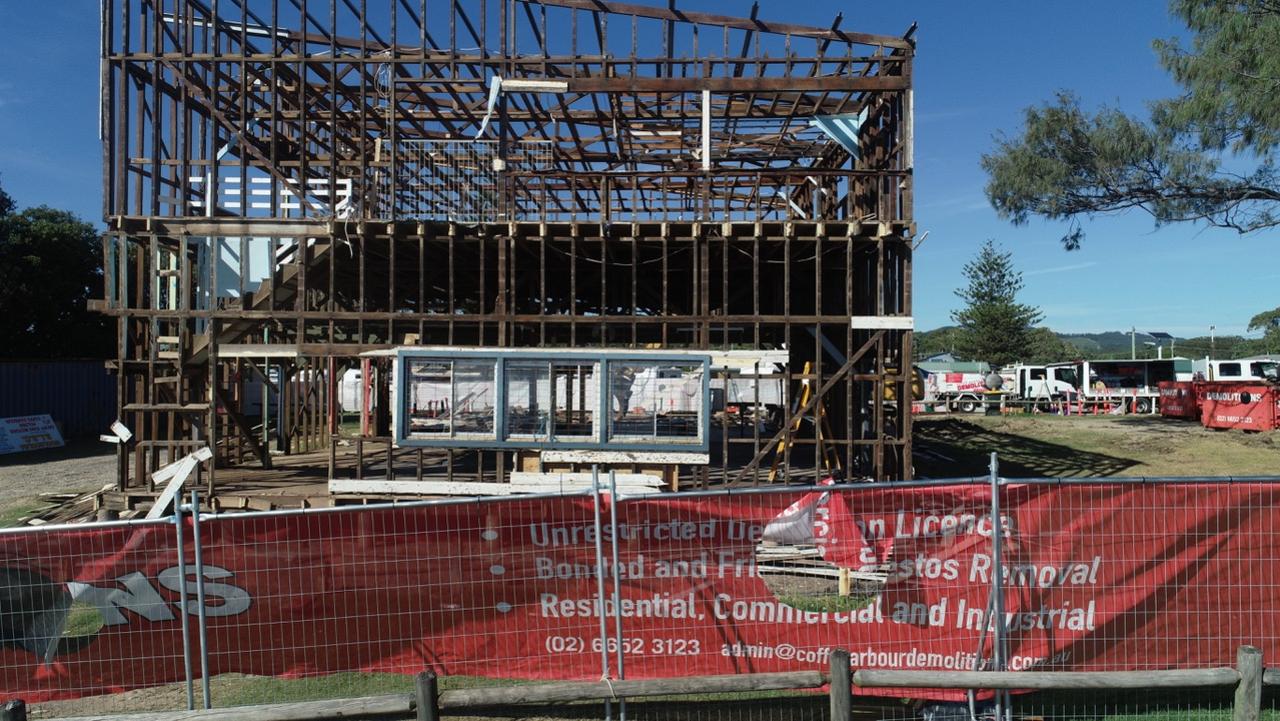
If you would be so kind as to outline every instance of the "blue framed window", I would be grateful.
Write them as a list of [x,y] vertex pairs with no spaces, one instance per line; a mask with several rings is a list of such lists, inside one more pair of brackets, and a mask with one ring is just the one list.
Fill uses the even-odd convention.
[[710,358],[707,354],[608,350],[589,352],[522,349],[400,349],[396,360],[396,439],[399,445],[454,448],[512,448],[707,452],[710,417]]

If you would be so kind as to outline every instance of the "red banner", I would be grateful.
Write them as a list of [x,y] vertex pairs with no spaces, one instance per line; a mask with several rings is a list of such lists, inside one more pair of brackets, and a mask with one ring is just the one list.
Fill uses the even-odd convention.
[[[538,679],[599,679],[601,650],[613,652],[613,616],[621,615],[627,678],[826,668],[832,649],[850,649],[855,667],[968,670],[990,655],[994,625],[987,609],[993,577],[1002,569],[1011,669],[1102,670],[1230,665],[1238,644],[1251,643],[1274,655],[1280,607],[1272,559],[1280,486],[1249,484],[1092,484],[1005,487],[1000,519],[990,519],[988,490],[980,485],[632,500],[618,504],[616,529],[602,513],[600,546],[608,560],[616,536],[619,565],[597,578],[597,519],[590,499],[532,500],[268,517],[230,516],[201,522],[210,671],[291,677],[357,670]],[[172,526],[0,535],[3,695],[34,701],[116,691],[182,680],[182,616],[193,648],[198,646],[192,531],[186,526],[186,607]],[[858,580],[850,597],[816,596],[804,586],[814,578],[779,571],[790,545],[816,541],[830,567],[850,569]],[[1005,540],[1002,564],[992,556],[992,534]],[[97,628],[74,621],[88,613]],[[615,570],[622,596],[612,597]]]

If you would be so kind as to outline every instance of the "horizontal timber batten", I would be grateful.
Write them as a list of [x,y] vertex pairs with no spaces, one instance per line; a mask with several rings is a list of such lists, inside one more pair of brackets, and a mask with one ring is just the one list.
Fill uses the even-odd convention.
[[[504,483],[511,469],[542,471],[540,457],[507,449],[427,451],[388,445],[391,367],[378,352],[402,346],[759,351],[768,359],[711,373],[711,426],[706,463],[616,468],[619,472],[660,472],[678,487],[815,481],[833,475],[889,480],[911,477],[910,381],[913,241],[913,32],[900,36],[812,26],[612,0],[460,0],[397,16],[394,29],[342,3],[306,21],[274,11],[273,0],[210,4],[193,0],[105,0],[102,86],[104,296],[93,305],[118,325],[116,369],[120,419],[136,436],[117,447],[121,503],[155,496],[150,474],[202,443],[215,455],[197,474],[209,494],[254,504],[259,489],[311,504],[330,478],[425,482]],[[620,397],[609,412],[636,423],[636,405]],[[434,43],[432,27],[467,27],[464,36]],[[491,78],[507,82],[488,116]],[[842,129],[829,135],[815,120],[824,115]],[[554,471],[583,472],[579,461]],[[682,422],[673,402],[663,414]],[[724,40],[692,45],[698,35]]]

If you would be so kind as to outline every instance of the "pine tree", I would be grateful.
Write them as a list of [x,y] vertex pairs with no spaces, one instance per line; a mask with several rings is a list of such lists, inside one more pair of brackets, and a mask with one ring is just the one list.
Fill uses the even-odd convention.
[[957,350],[963,355],[974,360],[985,361],[997,368],[1019,360],[1027,352],[1032,340],[1032,326],[1043,318],[1038,308],[1018,303],[1015,296],[1023,289],[1022,274],[1014,269],[1011,252],[998,250],[992,241],[988,240],[973,260],[965,264],[963,272],[968,281],[967,286],[954,291],[966,304],[964,308],[952,312],[951,316],[960,328],[957,340]]

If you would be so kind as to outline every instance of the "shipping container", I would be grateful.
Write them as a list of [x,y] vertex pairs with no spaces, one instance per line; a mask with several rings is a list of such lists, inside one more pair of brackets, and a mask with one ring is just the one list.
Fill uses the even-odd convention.
[[116,378],[107,371],[103,360],[68,360],[64,361],[0,361],[0,418],[47,414],[51,416],[66,439],[90,437],[109,432],[109,426],[117,417]]

